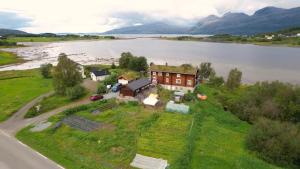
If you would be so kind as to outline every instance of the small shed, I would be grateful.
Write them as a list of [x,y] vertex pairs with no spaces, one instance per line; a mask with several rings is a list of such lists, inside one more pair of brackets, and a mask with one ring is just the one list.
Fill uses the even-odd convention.
[[138,154],[137,153],[134,159],[131,163],[130,165],[133,167],[143,169],[166,169],[168,165],[167,160],[159,159],[151,157],[145,156]]
[[109,74],[110,73],[106,70],[105,69],[101,70],[94,70],[90,72],[91,79],[94,81],[101,81],[105,79]]
[[166,106],[166,110],[170,112],[176,112],[185,114],[189,113],[189,106],[188,106],[184,104],[177,104],[173,101],[169,101]]
[[151,94],[143,101],[144,105],[154,106],[159,102],[158,97],[158,95],[156,94]]
[[128,85],[124,86],[123,85],[120,91],[120,94],[123,96],[129,96],[134,97],[139,93],[150,86],[151,85],[151,81],[147,78],[140,78],[140,79],[133,81],[131,81]]
[[118,83],[123,84],[121,85],[126,85],[132,81],[138,78],[139,77],[137,73],[135,72],[130,71],[125,73],[124,73],[120,76],[118,78]]

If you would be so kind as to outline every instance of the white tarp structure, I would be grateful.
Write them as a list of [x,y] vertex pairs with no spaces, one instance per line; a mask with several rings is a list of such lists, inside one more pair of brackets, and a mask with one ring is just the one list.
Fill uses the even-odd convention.
[[158,103],[159,99],[158,101],[158,95],[156,94],[151,94],[142,102],[146,105],[154,106]]
[[168,165],[167,160],[159,159],[151,157],[145,156],[138,154],[137,153],[134,159],[131,163],[130,165],[133,167],[143,169],[166,169]]
[[188,106],[184,104],[177,104],[173,102],[175,101],[169,101],[166,106],[166,110],[170,112],[177,112],[185,114],[189,113],[189,106]]

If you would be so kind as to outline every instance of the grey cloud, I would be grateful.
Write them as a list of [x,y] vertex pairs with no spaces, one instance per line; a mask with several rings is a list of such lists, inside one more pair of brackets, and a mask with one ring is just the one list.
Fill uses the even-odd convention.
[[11,12],[0,11],[0,28],[13,29],[17,29],[27,27],[31,25],[32,24],[30,24],[32,20],[28,18],[23,17],[18,15],[17,13]]

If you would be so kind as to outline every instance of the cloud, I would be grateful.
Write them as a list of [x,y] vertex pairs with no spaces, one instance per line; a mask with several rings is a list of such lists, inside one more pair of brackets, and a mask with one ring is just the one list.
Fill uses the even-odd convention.
[[19,13],[12,12],[0,11],[0,28],[13,29],[18,29],[26,27],[29,27],[32,20],[29,18],[23,17],[18,14]]
[[[2,0],[0,3],[0,11],[8,10],[13,11],[18,11],[18,17],[31,18],[31,22],[22,20],[14,22],[9,22],[11,27],[17,28],[18,27],[25,31],[36,33],[45,32],[100,32],[125,25],[132,25],[141,24],[154,21],[162,21],[175,20],[179,24],[187,24],[187,21],[199,19],[208,15],[214,14],[220,16],[229,11],[236,12],[244,12],[248,14],[252,14],[256,10],[266,6],[274,6],[288,8],[300,6],[300,0],[150,0],[65,0]],[[8,25],[5,20],[5,25]],[[7,16],[1,18],[7,18]]]

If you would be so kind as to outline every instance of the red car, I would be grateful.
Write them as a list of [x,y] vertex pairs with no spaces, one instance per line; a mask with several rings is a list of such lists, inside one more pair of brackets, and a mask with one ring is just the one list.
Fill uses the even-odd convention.
[[90,100],[93,101],[99,100],[103,99],[103,96],[98,94],[93,94],[95,95],[90,96]]

